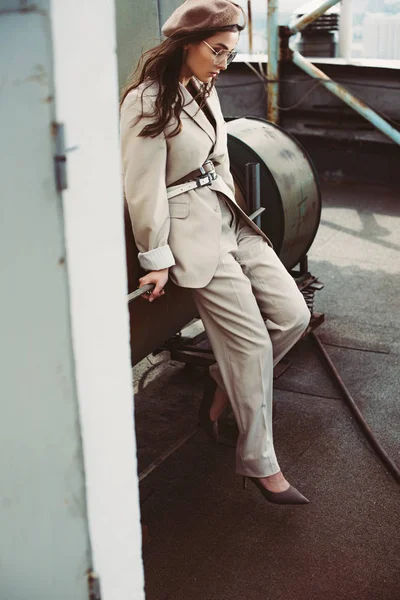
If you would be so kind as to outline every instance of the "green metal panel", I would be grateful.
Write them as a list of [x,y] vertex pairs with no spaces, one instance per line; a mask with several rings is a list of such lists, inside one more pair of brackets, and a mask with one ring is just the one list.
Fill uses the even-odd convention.
[[70,328],[68,281],[65,261],[64,232],[61,199],[55,190],[53,157],[52,122],[54,118],[50,21],[42,2],[42,11],[0,13],[0,38],[5,52],[0,53],[0,70],[2,77],[0,100],[0,241],[1,311],[0,360],[2,371],[0,381],[0,600],[88,600],[86,571],[90,565],[90,552],[87,522],[83,464]]
[[175,9],[183,3],[182,0],[160,0],[159,5],[160,3],[160,20],[161,26],[174,11]]
[[21,4],[20,0],[0,0],[0,10],[3,11],[16,11],[20,9],[20,4]]
[[115,0],[116,12],[118,69],[120,89],[124,86],[128,77],[136,66],[143,51],[155,46],[161,39],[161,26],[177,7],[182,4],[182,0],[148,0],[144,2],[137,0]]
[[116,10],[117,42],[118,70],[120,88],[124,86],[127,78],[136,66],[142,52],[156,45],[160,40],[159,13],[158,0],[146,0],[145,2],[136,0],[116,0],[115,4]]

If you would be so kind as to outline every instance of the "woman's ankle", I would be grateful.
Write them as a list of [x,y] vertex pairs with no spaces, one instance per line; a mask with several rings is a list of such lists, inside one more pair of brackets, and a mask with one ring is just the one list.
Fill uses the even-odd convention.
[[215,392],[212,404],[210,410],[210,419],[215,422],[219,417],[223,411],[225,407],[229,404],[229,399],[226,393],[217,385]]
[[261,479],[262,484],[269,490],[273,492],[280,492],[284,491],[290,487],[290,485],[283,475],[283,474],[280,470],[278,473],[262,478]]

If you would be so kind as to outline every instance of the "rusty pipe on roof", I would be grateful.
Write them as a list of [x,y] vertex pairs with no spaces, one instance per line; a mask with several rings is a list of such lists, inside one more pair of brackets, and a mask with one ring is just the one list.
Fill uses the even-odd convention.
[[296,22],[289,26],[289,28],[292,33],[296,33],[304,29],[308,25],[314,21],[323,14],[330,8],[336,4],[340,2],[340,0],[325,0],[322,4],[309,13],[300,17]]
[[342,86],[330,79],[324,72],[319,69],[310,61],[294,49],[292,58],[293,62],[300,68],[312,77],[320,80],[320,83],[354,110],[370,122],[385,135],[400,145],[400,132],[381,117],[364,102],[353,95]]
[[248,38],[249,54],[253,54],[253,32],[252,19],[252,15],[251,0],[247,0],[247,20],[248,34]]
[[317,334],[313,331],[310,335],[313,341],[316,345],[328,368],[335,382],[342,393],[348,407],[354,417],[362,432],[373,448],[384,465],[390,472],[396,481],[400,484],[400,469],[390,457],[376,438],[346,386],[333,362],[323,345]]
[[267,76],[268,80],[267,87],[267,119],[273,123],[278,124],[279,120],[279,84],[278,80],[279,74],[279,52],[280,48],[279,39],[278,10],[278,0],[268,0],[267,29],[268,56],[267,69]]

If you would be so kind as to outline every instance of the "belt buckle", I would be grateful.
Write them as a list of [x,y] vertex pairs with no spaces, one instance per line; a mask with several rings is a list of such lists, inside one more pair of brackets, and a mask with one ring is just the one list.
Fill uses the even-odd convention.
[[214,170],[207,173],[202,176],[195,179],[195,181],[197,185],[197,187],[202,187],[207,185],[211,185],[211,184],[217,177],[215,170]]
[[202,176],[195,179],[197,186],[198,187],[202,187],[206,185],[210,185],[212,181],[212,179],[209,173],[207,173]]
[[[216,179],[217,176],[215,170],[213,162],[209,158],[199,169],[202,175],[194,180],[197,182],[197,187],[201,187],[207,185],[211,185],[212,181]],[[211,167],[210,170],[206,171],[206,167]]]
[[211,159],[207,159],[204,163],[199,169],[202,174],[204,174],[213,170],[214,170],[214,165]]

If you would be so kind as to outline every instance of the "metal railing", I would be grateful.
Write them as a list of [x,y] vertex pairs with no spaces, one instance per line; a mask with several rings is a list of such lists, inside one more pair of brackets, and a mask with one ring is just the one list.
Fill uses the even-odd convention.
[[[400,132],[379,115],[363,101],[355,96],[341,85],[335,82],[303,55],[293,48],[293,42],[289,40],[289,48],[291,52],[291,61],[317,81],[371,123],[385,135],[395,142],[400,145]],[[278,123],[279,115],[278,101],[279,95],[279,35],[278,12],[278,0],[268,0],[268,15],[267,30],[268,42],[267,91],[268,95],[267,118],[274,123]],[[298,33],[319,17],[330,8],[341,0],[326,0],[308,14],[303,15],[288,28],[290,35]],[[342,45],[345,53],[349,52],[348,36],[343,32],[346,39]],[[347,5],[345,13],[348,18],[349,5]]]

